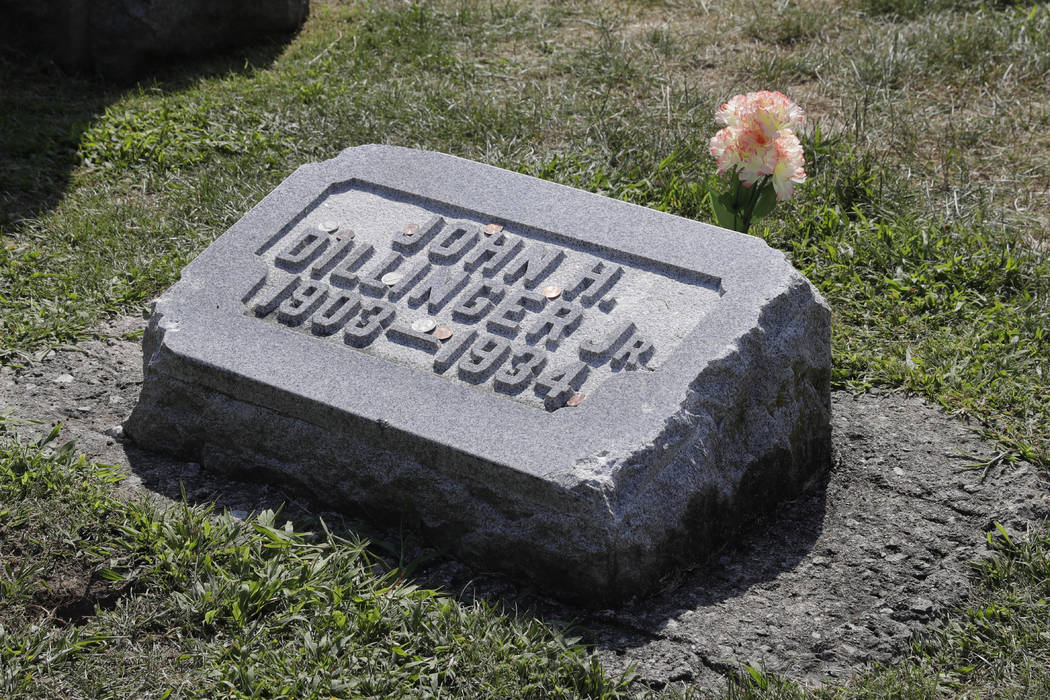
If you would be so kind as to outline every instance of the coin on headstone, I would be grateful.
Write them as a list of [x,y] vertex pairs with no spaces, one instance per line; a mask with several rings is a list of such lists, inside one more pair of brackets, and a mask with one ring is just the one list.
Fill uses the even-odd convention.
[[333,233],[338,230],[339,226],[337,222],[332,220],[327,220],[320,223],[318,227],[322,232],[327,233]]
[[551,285],[543,288],[542,293],[546,298],[552,300],[558,298],[562,293],[562,288],[556,285]]
[[436,323],[433,319],[424,317],[416,320],[411,324],[411,328],[415,331],[424,333],[428,333],[436,328]]
[[449,339],[454,334],[450,328],[442,326],[437,328],[434,332],[434,336],[439,340],[443,341]]
[[571,407],[576,407],[580,405],[584,399],[586,395],[583,393],[574,393],[566,402],[566,406]]
[[400,282],[404,277],[402,273],[396,272],[388,272],[381,277],[380,280],[385,286],[393,286]]
[[490,223],[484,227],[483,231],[485,235],[490,236],[503,230],[503,226],[499,224],[494,223]]
[[403,230],[404,234],[408,236],[412,236],[419,232],[420,226],[417,224],[411,223],[404,226]]

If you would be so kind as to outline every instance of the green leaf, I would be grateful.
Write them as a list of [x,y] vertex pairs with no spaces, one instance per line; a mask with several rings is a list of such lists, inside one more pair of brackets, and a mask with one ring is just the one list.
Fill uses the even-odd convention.
[[710,198],[711,206],[717,224],[722,227],[727,229],[736,230],[736,226],[737,216],[725,202],[726,195],[720,195],[716,196],[712,195]]
[[998,522],[993,522],[996,528],[1000,534],[1003,539],[1010,548],[1015,547],[1006,529]]
[[757,663],[753,666],[750,664],[744,664],[750,676],[750,684],[754,687],[761,689],[765,689],[769,687],[769,682],[765,675]]
[[42,447],[52,442],[59,434],[62,427],[62,423],[57,423],[51,430],[47,436],[40,439],[36,444],[37,447]]
[[723,205],[732,213],[736,216],[739,216],[743,211],[743,206],[740,202],[740,200],[736,193],[736,188],[732,191],[723,193],[719,198]]
[[654,172],[659,172],[664,170],[674,163],[678,157],[678,153],[675,151],[673,151],[662,161],[655,168]]
[[125,580],[125,577],[111,569],[104,569],[99,572],[99,574],[101,577],[111,581],[119,582]]
[[766,182],[760,191],[751,217],[751,224],[756,223],[769,214],[773,209],[776,203],[776,197],[774,188],[771,182]]

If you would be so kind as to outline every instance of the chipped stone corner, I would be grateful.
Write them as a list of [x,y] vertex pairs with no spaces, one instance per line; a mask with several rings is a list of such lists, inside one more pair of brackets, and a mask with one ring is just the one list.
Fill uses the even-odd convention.
[[679,410],[665,420],[663,430],[642,448],[617,454],[604,450],[574,463],[570,475],[576,492],[586,491],[606,504],[610,537],[609,581],[596,595],[616,602],[647,593],[659,583],[651,572],[694,566],[728,541],[746,531],[782,501],[795,498],[821,480],[831,464],[830,341],[830,308],[815,288],[798,273],[792,272],[787,287],[761,310],[754,328],[708,363],[684,393]]

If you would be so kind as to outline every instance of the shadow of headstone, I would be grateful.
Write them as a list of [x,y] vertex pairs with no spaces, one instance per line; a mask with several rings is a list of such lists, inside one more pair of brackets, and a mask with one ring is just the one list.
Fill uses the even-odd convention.
[[[84,133],[104,110],[130,90],[144,89],[167,92],[183,89],[204,77],[251,71],[269,67],[291,39],[291,32],[299,27],[306,11],[288,30],[276,35],[247,20],[230,42],[219,41],[215,32],[199,35],[180,49],[161,43],[144,47],[145,37],[124,48],[126,61],[118,68],[111,59],[99,59],[87,50],[82,27],[70,37],[62,34],[70,12],[87,2],[24,2],[0,0],[0,135],[0,231],[9,230],[21,220],[37,217],[54,207],[65,193],[70,176],[79,161],[77,150]],[[303,4],[300,0],[287,0],[286,5]],[[94,38],[96,49],[104,44]],[[130,0],[123,5],[136,5]]]
[[198,57],[229,48],[254,44],[265,38],[290,35],[302,25],[309,11],[308,0],[123,0],[0,0],[0,16],[4,17],[4,29],[0,30],[0,38],[31,52],[46,56],[68,71],[100,75],[110,79],[125,81],[139,77],[150,71],[158,62],[174,57]]

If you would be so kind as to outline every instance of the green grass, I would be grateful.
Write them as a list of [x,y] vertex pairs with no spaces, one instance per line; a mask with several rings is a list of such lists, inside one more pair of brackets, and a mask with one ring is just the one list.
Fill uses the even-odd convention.
[[[900,387],[977,419],[1008,457],[1050,467],[1050,236],[1050,100],[1050,3],[859,0],[549,2],[314,2],[310,21],[294,40],[178,67],[129,89],[62,75],[42,61],[0,49],[0,363],[26,365],[54,346],[84,338],[107,315],[141,312],[192,258],[299,165],[333,156],[344,147],[379,142],[445,151],[706,221],[713,163],[706,151],[716,106],[736,92],[780,88],[800,102],[811,117],[804,136],[810,181],[753,232],[788,254],[833,306],[834,382],[837,388]],[[1046,566],[1048,541],[1038,532],[1031,542],[1000,546],[998,558],[978,573],[974,609],[957,611],[958,624],[900,665],[867,675],[847,692],[922,693],[935,687],[970,695],[1034,692],[1047,681],[1038,668],[1049,627],[1035,573]],[[38,618],[35,643],[66,649],[57,683],[85,682],[116,641],[94,641],[101,618],[133,626],[157,614],[148,590],[193,596],[194,582],[123,570],[92,557],[127,545],[131,536],[116,523],[103,540],[71,550],[86,519],[125,523],[101,486],[90,507],[43,525],[21,510],[20,521],[54,546],[5,556],[2,584],[13,596],[49,576],[36,570],[70,560],[126,579],[92,583],[116,606],[71,625]],[[232,618],[232,602],[205,624],[189,613],[199,602],[162,610],[181,623],[123,633],[139,658],[133,680],[163,687],[218,688],[240,667],[232,642],[220,655],[203,640]],[[302,677],[310,661],[279,645],[322,640],[326,631],[290,622],[285,636],[249,656],[269,660],[254,674],[277,686]],[[369,599],[388,585],[360,545],[322,538],[276,549],[289,567],[339,551],[361,569]],[[464,615],[481,614],[494,635],[526,634],[487,611],[465,611],[431,592],[414,591],[402,601],[397,586],[387,606],[425,604],[439,627],[474,629]],[[271,561],[226,523],[218,550],[242,547],[260,572]],[[23,445],[28,456],[22,475],[77,465],[72,452],[52,461]],[[255,572],[224,566],[196,581],[257,581]],[[570,654],[553,635],[533,630],[539,639],[527,654]],[[150,513],[151,521],[206,522],[203,512]],[[428,636],[409,655],[430,664],[441,645]],[[466,666],[458,683],[499,683],[478,667]],[[769,689],[734,687],[734,692],[795,693],[793,687],[762,677]],[[603,684],[586,663],[568,675],[594,689]],[[295,617],[274,608],[235,629]],[[530,683],[569,683],[553,669]],[[28,666],[36,684],[43,666]]]
[[57,429],[39,445],[21,445],[6,436],[0,446],[0,632],[0,697],[136,697],[142,695],[188,697],[327,697],[334,696],[615,697],[622,683],[611,680],[578,646],[533,620],[502,617],[484,604],[463,605],[443,594],[419,588],[369,553],[363,540],[341,538],[322,528],[318,533],[298,532],[267,511],[245,522],[198,507],[161,510],[144,502],[120,503],[108,495],[115,468],[88,463],[69,446],[49,450]]
[[[120,502],[110,494],[119,469],[87,462],[71,445],[53,446],[57,428],[37,445],[18,442],[0,421],[0,659],[0,697],[358,697],[362,696],[465,697],[627,697],[630,677],[612,678],[574,641],[529,618],[504,616],[483,603],[462,604],[442,593],[419,588],[350,532],[338,537],[318,521],[313,532],[302,532],[266,511],[243,522],[200,506],[159,509],[146,501]],[[967,607],[952,611],[941,627],[897,666],[869,670],[844,687],[824,688],[819,697],[968,695],[974,697],[1039,697],[1050,691],[1050,605],[1050,530],[1039,530],[1022,543],[994,530],[987,540],[995,555],[974,564],[974,590]],[[729,684],[730,698],[803,697],[803,688],[754,670]]]

